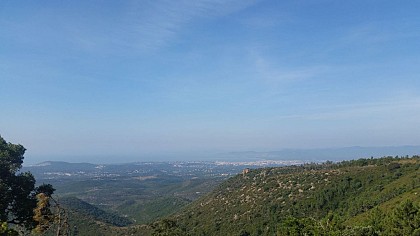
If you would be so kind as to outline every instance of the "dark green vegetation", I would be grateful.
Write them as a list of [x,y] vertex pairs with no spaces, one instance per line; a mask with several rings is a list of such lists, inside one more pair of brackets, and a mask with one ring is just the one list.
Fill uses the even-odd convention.
[[[46,199],[50,197],[53,194],[54,190],[51,185],[42,185],[38,187],[35,187],[35,178],[30,172],[19,172],[22,166],[24,157],[23,157],[26,150],[22,145],[7,143],[0,135],[0,227],[0,233],[6,235],[12,235],[18,232],[15,230],[24,231],[30,230],[40,225],[39,219],[45,217],[44,213],[49,213],[47,209],[42,206],[37,206],[38,201],[36,196],[41,195]],[[34,210],[39,207],[37,217],[34,218]],[[11,225],[13,229],[9,229],[9,225]]]
[[[131,235],[150,235],[151,233],[150,227],[146,225],[133,225],[121,227],[122,226],[115,226],[122,223],[127,223],[127,219],[117,215],[115,213],[105,212],[99,208],[77,199],[74,199],[69,201],[80,202],[73,205],[65,205],[66,209],[68,209],[68,214],[70,229],[70,235],[78,235],[101,236]],[[54,233],[46,235],[55,235]]]
[[152,201],[142,204],[132,204],[129,202],[125,202],[127,203],[118,207],[118,212],[127,212],[128,214],[136,216],[135,221],[141,223],[145,222],[148,223],[160,218],[160,217],[165,216],[171,215],[190,203],[190,201],[183,198],[166,196],[168,197],[162,197]]
[[[53,183],[57,189],[58,199],[62,206],[67,209],[69,216],[69,222],[72,227],[72,231],[76,230],[81,235],[125,235],[126,230],[147,231],[148,227],[132,226],[151,223],[157,219],[174,213],[202,195],[210,191],[227,177],[202,176],[198,177],[185,174],[169,174],[154,170],[149,167],[146,173],[140,171],[141,166],[137,167],[139,173],[131,174],[121,170],[102,172],[86,176],[78,176],[69,180],[67,175],[53,179],[42,179],[46,182]],[[165,164],[155,164],[162,170],[169,171],[169,167]],[[121,226],[132,225],[128,229]],[[76,173],[80,171],[75,169]],[[84,170],[86,174],[88,170]]]
[[[68,205],[71,225],[76,226],[73,230],[81,235],[250,235],[418,235],[415,231],[419,226],[419,193],[419,167],[420,161],[418,157],[411,158],[397,158],[363,159],[355,161],[347,161],[336,164],[330,163],[274,168],[255,169],[245,174],[241,174],[227,180],[210,193],[203,196],[182,209],[190,200],[175,196],[177,191],[169,191],[169,195],[164,195],[164,191],[158,191],[160,185],[165,191],[172,189],[162,180],[152,182],[158,178],[146,178],[141,181],[151,181],[147,186],[162,194],[161,197],[139,201],[125,201],[117,207],[101,206],[105,211],[79,200],[75,200],[76,204]],[[177,211],[173,216],[147,225],[136,224],[125,227],[116,227],[118,220],[133,218],[117,216],[116,212],[129,212],[140,217],[147,217],[149,222]],[[172,182],[178,191],[197,190],[204,183],[196,179],[184,180],[180,182]]]
[[[83,164],[72,164],[66,169],[67,163],[45,163],[33,169],[39,179],[49,184],[35,187],[35,178],[28,172],[19,172],[25,150],[21,145],[9,144],[0,138],[0,208],[0,235],[15,235],[17,229],[27,233],[34,228],[46,235],[253,235],[420,235],[420,157],[365,159],[335,163],[311,164],[283,167],[260,168],[244,172],[224,181],[231,173],[238,173],[241,167],[214,166],[209,163],[143,163],[114,166]],[[54,184],[60,194],[57,203],[51,196],[54,190],[50,184]]]
[[134,225],[149,224],[160,218],[173,214],[201,196],[205,195],[230,176],[234,175],[242,170],[244,166],[226,166],[208,162],[144,163],[136,163],[112,165],[98,165],[83,163],[46,162],[39,165],[24,168],[31,171],[37,178],[44,182],[53,184],[57,189],[58,201],[67,210],[70,226],[77,226],[71,228],[71,232],[75,231],[82,235],[114,235],[119,234],[123,235],[129,231],[142,231],[141,235],[147,234],[151,227]]
[[[244,164],[184,161],[185,162],[142,162],[136,163],[99,165],[84,163],[46,162],[31,166],[24,167],[24,171],[30,171],[39,181],[51,184],[57,189],[56,194],[58,202],[64,201],[62,205],[66,207],[70,224],[77,226],[78,235],[112,235],[126,228],[122,226],[120,219],[124,219],[131,223],[129,228],[131,231],[134,225],[149,224],[161,218],[177,212],[198,198],[210,192],[219,184],[228,178],[239,173],[246,167],[255,168],[260,165],[266,165],[256,162],[248,162]],[[77,198],[80,204],[65,204],[68,198],[73,199]],[[107,215],[109,220],[105,220],[98,215]],[[282,165],[281,161],[276,165]],[[103,211],[99,214],[98,210]],[[148,227],[139,227],[143,229]]]
[[66,197],[68,198],[63,198],[59,201],[63,207],[67,209],[74,209],[78,214],[91,216],[99,221],[117,226],[126,226],[132,223],[131,221],[126,218],[118,216],[119,215],[109,213],[101,209],[83,201],[75,197]]
[[416,156],[411,158],[397,158],[363,159],[337,163],[313,164],[276,168],[268,168],[252,170],[246,174],[241,174],[227,180],[219,186],[212,192],[196,201],[179,213],[167,219],[156,222],[153,226],[155,235],[171,235],[170,231],[180,235],[420,235],[420,158]]

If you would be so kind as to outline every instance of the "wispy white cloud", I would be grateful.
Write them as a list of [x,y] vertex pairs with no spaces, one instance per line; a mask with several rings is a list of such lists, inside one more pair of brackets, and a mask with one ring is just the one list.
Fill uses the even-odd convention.
[[179,34],[186,25],[197,20],[202,19],[222,16],[227,15],[245,8],[256,3],[256,0],[250,0],[242,1],[236,0],[224,1],[220,0],[214,1],[207,0],[189,1],[174,1],[163,0],[145,3],[143,2],[135,2],[131,5],[125,21],[124,29],[129,33],[127,38],[123,39],[127,44],[140,49],[156,49],[166,45],[171,41],[175,39],[177,34]]
[[319,65],[301,66],[297,66],[293,67],[284,65],[277,63],[275,64],[266,58],[260,55],[255,55],[254,60],[255,64],[254,65],[259,79],[261,79],[270,85],[274,85],[286,82],[295,82],[304,80],[312,78],[324,73],[330,69],[328,66]]
[[[197,0],[193,1],[187,0],[176,1],[164,0],[154,1],[127,1],[116,3],[96,3],[74,2],[67,4],[59,4],[52,6],[38,6],[22,15],[29,17],[0,17],[1,32],[3,37],[18,44],[26,46],[32,50],[46,48],[49,54],[64,49],[71,53],[86,53],[98,57],[112,55],[119,55],[134,52],[154,51],[169,45],[175,40],[180,39],[181,35],[190,25],[201,21],[212,20],[219,17],[223,17],[242,10],[255,4],[260,0]],[[60,51],[60,56],[65,55]],[[110,11],[109,7],[115,8]]]

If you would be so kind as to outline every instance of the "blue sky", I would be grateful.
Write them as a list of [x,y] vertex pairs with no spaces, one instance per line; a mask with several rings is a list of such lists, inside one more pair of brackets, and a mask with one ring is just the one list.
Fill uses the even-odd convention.
[[420,145],[420,1],[357,0],[351,1],[308,0],[278,1],[229,0],[163,1],[150,1],[0,1],[0,132],[7,141],[21,143],[28,149],[26,157],[29,161],[53,159],[70,161],[91,160],[110,162],[141,160],[153,158],[175,158],[209,156],[215,153],[235,151],[269,151],[287,148],[315,148],[361,146]]

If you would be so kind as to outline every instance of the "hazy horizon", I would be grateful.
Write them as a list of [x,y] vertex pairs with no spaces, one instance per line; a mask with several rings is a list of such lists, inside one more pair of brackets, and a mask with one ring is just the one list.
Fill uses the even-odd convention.
[[339,161],[373,157],[378,158],[386,156],[407,156],[420,155],[420,145],[416,146],[411,146],[407,145],[405,146],[362,147],[360,146],[327,148],[305,149],[296,149],[290,148],[268,151],[241,151],[223,152],[179,153],[152,154],[137,156],[74,156],[70,155],[64,156],[30,156],[25,158],[24,165],[31,165],[51,161],[59,161],[71,163],[111,164],[119,164],[137,162],[155,162],[202,161],[207,161],[248,162],[269,160],[278,161],[295,161],[312,162]]
[[9,142],[22,144],[27,148],[26,161],[48,157],[90,159],[85,162],[114,163],[135,158],[168,159],[184,156],[194,159],[197,154],[209,159],[220,153],[251,151],[266,152],[287,149],[316,149],[353,146],[374,147],[420,145],[420,11],[420,2],[374,1],[266,1],[262,0],[134,1],[79,1],[66,2],[58,1],[0,1],[0,93],[3,100],[0,104],[0,135]]

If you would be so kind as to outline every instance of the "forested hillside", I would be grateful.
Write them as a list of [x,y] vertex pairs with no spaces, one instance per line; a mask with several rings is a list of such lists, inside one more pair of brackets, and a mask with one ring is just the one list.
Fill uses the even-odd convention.
[[420,159],[417,155],[411,158],[397,158],[363,159],[338,163],[310,164],[286,167],[257,169],[249,171],[231,178],[222,184],[211,193],[194,202],[184,210],[170,218],[159,221],[153,224],[156,235],[166,235],[170,233],[174,235],[419,235],[420,221]]
[[129,219],[107,212],[92,205],[75,197],[67,197],[60,200],[63,207],[70,210],[86,216],[90,216],[96,220],[100,221],[117,226],[126,226],[132,223]]
[[157,218],[154,212],[166,211],[168,215],[178,209],[172,216],[160,219],[147,225],[143,225],[109,211],[105,211],[73,197],[61,199],[62,205],[68,210],[71,233],[81,235],[257,235],[419,235],[420,221],[420,156],[399,158],[362,159],[337,163],[328,162],[321,164],[314,163],[305,165],[245,170],[240,174],[225,181],[209,193],[179,210],[186,202],[175,197],[158,198],[153,203],[143,207],[128,209],[140,217]]

